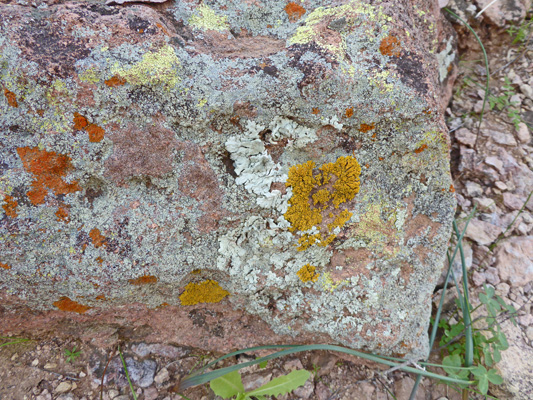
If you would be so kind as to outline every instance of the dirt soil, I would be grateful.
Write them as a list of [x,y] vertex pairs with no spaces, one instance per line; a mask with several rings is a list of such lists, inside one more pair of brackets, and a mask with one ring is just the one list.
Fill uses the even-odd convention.
[[[489,59],[491,73],[490,92],[497,103],[493,110],[487,105],[480,127],[479,118],[483,105],[485,70],[479,45],[470,32],[460,25],[455,25],[459,38],[459,75],[454,88],[454,95],[446,114],[451,140],[451,163],[458,203],[457,218],[461,226],[475,205],[478,211],[466,236],[465,253],[470,269],[469,278],[474,297],[484,284],[491,285],[509,303],[520,309],[518,340],[530,349],[533,342],[533,319],[531,312],[533,292],[529,268],[533,260],[533,200],[523,207],[533,183],[533,149],[531,139],[533,128],[533,53],[532,29],[527,30],[524,40],[512,42],[517,36],[484,21],[471,20],[485,46]],[[122,365],[117,346],[104,348],[76,338],[64,339],[48,336],[24,338],[29,340],[17,343],[15,338],[0,338],[0,400],[25,399],[50,400],[133,399]],[[243,379],[246,388],[255,388],[293,369],[306,369],[313,374],[304,386],[278,399],[317,399],[322,400],[385,399],[408,399],[415,378],[400,371],[381,370],[353,362],[327,352],[312,352],[270,361],[266,368],[250,367],[244,370]],[[120,347],[139,400],[172,400],[183,398],[177,393],[180,378],[219,356],[172,344],[153,344],[132,340],[124,340]],[[416,400],[461,399],[460,395],[444,385],[424,378],[417,395]],[[186,390],[184,394],[191,400],[217,399],[207,384]],[[236,358],[230,358],[219,366],[224,366],[253,359],[252,353]],[[442,355],[437,351],[432,354],[432,361],[439,363]],[[495,391],[491,393],[506,398],[505,392]],[[521,268],[519,260],[530,259]],[[439,286],[434,297],[437,303],[439,291]],[[449,312],[454,312],[452,303]]]

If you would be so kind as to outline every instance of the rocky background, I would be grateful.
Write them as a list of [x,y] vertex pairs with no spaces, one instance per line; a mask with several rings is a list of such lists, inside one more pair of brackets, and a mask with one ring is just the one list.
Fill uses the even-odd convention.
[[[468,230],[465,245],[474,299],[477,291],[485,284],[492,285],[501,296],[519,310],[518,327],[503,323],[510,345],[498,367],[506,381],[501,388],[492,388],[492,394],[502,399],[529,399],[532,392],[533,320],[531,309],[533,266],[533,201],[525,205],[533,186],[533,149],[531,145],[533,121],[533,42],[530,29],[524,39],[513,44],[517,33],[505,31],[510,25],[519,26],[526,18],[531,18],[531,4],[527,1],[510,0],[498,2],[478,19],[473,18],[489,1],[468,2],[458,1],[448,4],[457,14],[471,22],[483,41],[488,53],[491,71],[491,95],[508,101],[508,106],[491,110],[487,107],[483,122],[478,130],[479,115],[483,106],[484,71],[479,46],[468,31],[458,23],[454,25],[458,33],[460,54],[459,77],[453,91],[453,99],[446,112],[452,145],[452,169],[458,202],[457,219],[461,225],[475,205],[478,210]],[[97,325],[87,332],[76,332],[75,326],[69,339],[48,334],[32,337],[30,342],[2,347],[0,351],[0,395],[6,398],[69,399],[91,399],[100,397],[121,400],[131,398],[114,346],[120,342],[140,399],[180,399],[175,392],[179,378],[214,356],[195,349],[166,344],[151,344],[142,325],[128,330]],[[244,376],[245,385],[255,387],[294,368],[304,368],[315,372],[307,384],[285,399],[387,399],[389,390],[400,399],[407,399],[414,379],[396,371],[389,374],[327,353],[314,353],[272,362],[265,370],[249,369]],[[443,386],[424,379],[416,399],[460,399],[459,395]],[[215,316],[198,311],[192,317],[196,322],[196,327],[208,327]],[[191,399],[214,399],[206,386],[186,392]],[[64,351],[75,346],[82,352],[72,363],[67,362]],[[100,384],[104,367],[110,359],[103,388]],[[230,362],[247,361],[251,355]],[[439,362],[439,352],[433,354],[434,361]],[[434,301],[440,299],[436,290]]]

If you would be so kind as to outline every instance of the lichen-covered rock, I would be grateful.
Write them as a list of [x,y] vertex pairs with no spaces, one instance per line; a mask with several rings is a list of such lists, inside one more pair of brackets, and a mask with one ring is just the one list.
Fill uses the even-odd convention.
[[[234,321],[235,311],[262,318],[277,335],[240,336],[240,346],[293,337],[293,342],[324,340],[385,354],[425,356],[431,295],[441,267],[455,205],[448,164],[448,139],[441,111],[453,79],[454,39],[435,1],[238,1],[225,0],[106,6],[98,2],[40,3],[35,9],[11,3],[0,5],[1,160],[0,201],[0,289],[6,314],[23,304],[43,313],[51,309],[84,314],[75,318],[98,319],[116,307],[138,303],[158,307],[215,307],[218,320]],[[225,349],[236,341],[200,338],[182,319],[187,316],[179,310],[166,328],[189,344]],[[0,330],[14,329],[12,313]],[[227,328],[222,336],[240,335]]]

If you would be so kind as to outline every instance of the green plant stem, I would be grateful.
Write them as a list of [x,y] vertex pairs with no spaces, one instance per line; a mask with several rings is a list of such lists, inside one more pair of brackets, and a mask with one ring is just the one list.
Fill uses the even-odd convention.
[[129,384],[130,389],[132,393],[134,400],[137,400],[137,396],[134,389],[133,385],[129,376],[129,375],[126,363],[123,357],[122,353],[120,349],[120,346],[118,346],[118,350],[120,358],[122,362],[126,377]]
[[479,134],[486,104],[487,99],[488,97],[489,89],[490,75],[488,59],[486,51],[482,42],[478,35],[468,23],[462,19],[452,11],[445,6],[443,9],[458,20],[468,28],[472,32],[480,46],[482,50],[484,57],[486,72],[486,77],[485,92],[484,96],[482,109],[480,115],[477,135],[476,140],[474,145],[474,149],[477,149],[477,141]]

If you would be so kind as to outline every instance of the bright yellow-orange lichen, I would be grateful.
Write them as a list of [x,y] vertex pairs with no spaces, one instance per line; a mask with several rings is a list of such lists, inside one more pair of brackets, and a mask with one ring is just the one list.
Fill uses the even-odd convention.
[[345,109],[345,116],[349,118],[353,116],[354,112],[353,107],[352,107]]
[[302,282],[308,282],[310,281],[315,282],[319,279],[319,275],[316,271],[316,267],[309,264],[307,264],[300,268],[300,269],[297,273],[298,276]]
[[18,103],[16,97],[16,95],[12,92],[5,88],[4,89],[4,94],[7,100],[8,104],[12,107],[18,107]]
[[105,133],[104,129],[94,124],[90,123],[85,129],[89,136],[89,141],[92,142],[100,142],[104,137],[104,133]]
[[6,203],[2,206],[7,216],[13,218],[17,218],[17,214],[16,209],[18,205],[17,201],[11,196],[7,195],[4,197],[4,201]]
[[155,283],[158,281],[157,277],[150,275],[145,275],[134,279],[130,279],[129,282],[130,284],[137,285],[143,285],[148,284]]
[[359,132],[360,131],[364,133],[365,133],[375,128],[375,123],[369,124],[362,123],[364,124],[360,124]]
[[221,301],[225,297],[229,295],[229,292],[221,288],[218,282],[211,280],[207,280],[199,283],[190,283],[185,287],[185,291],[179,296],[182,305],[194,305],[200,303],[216,303]]
[[77,312],[75,313],[83,314],[88,311],[91,307],[86,306],[76,302],[67,297],[61,297],[59,301],[54,302],[53,305],[62,311]]
[[392,36],[388,36],[382,40],[380,44],[380,51],[383,55],[400,57],[401,52],[401,46],[400,42],[396,37]]
[[104,81],[105,84],[110,87],[116,87],[124,85],[126,82],[126,80],[119,76],[115,75],[109,79]]
[[67,208],[63,206],[59,206],[59,207],[55,214],[57,218],[57,221],[64,222],[69,222],[69,213]]
[[107,242],[106,238],[103,236],[98,228],[93,228],[89,233],[89,235],[95,247],[101,247],[101,246],[106,244]]
[[422,152],[426,149],[428,148],[427,144],[424,144],[418,148],[413,151],[417,154],[418,154]]
[[63,180],[68,171],[72,169],[71,159],[66,155],[59,154],[36,148],[23,147],[25,148],[18,148],[17,152],[23,163],[25,169],[34,175],[34,179],[32,183],[32,190],[26,193],[33,205],[43,204],[47,192],[47,188],[51,190],[56,194],[69,194],[80,190],[79,184],[75,181],[68,183]]
[[[311,161],[290,168],[286,185],[292,188],[292,195],[289,201],[289,206],[284,216],[291,225],[289,229],[292,232],[299,231],[301,236],[298,241],[298,250],[304,250],[316,244],[320,246],[326,246],[334,240],[337,235],[332,231],[343,226],[353,214],[346,210],[334,214],[330,211],[338,208],[342,204],[353,199],[359,190],[361,169],[356,159],[350,156],[338,158],[336,162],[325,164],[314,174],[315,163]],[[326,226],[321,226],[324,218],[330,221]],[[316,231],[306,232],[314,228]]]
[[314,115],[318,115],[320,112],[321,111],[317,108],[313,108],[312,110],[312,114]]
[[4,263],[0,263],[0,267],[4,269],[8,270],[12,268],[10,265]]
[[287,14],[290,22],[295,22],[299,20],[306,12],[306,9],[301,6],[298,4],[293,2],[289,2],[285,7],[285,11]]
[[81,130],[85,128],[88,124],[87,118],[76,112],[75,111],[73,120],[74,126],[72,127],[76,130]]

